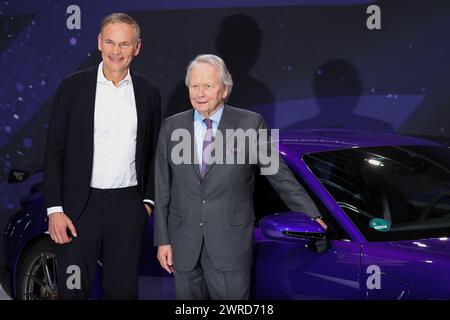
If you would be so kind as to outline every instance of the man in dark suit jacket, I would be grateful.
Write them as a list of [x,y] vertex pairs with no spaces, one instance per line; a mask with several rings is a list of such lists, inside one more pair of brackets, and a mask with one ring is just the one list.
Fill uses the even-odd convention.
[[107,299],[137,299],[137,277],[141,245],[147,220],[153,207],[154,191],[154,154],[160,122],[160,91],[145,78],[129,70],[130,62],[139,52],[141,45],[139,26],[133,18],[120,12],[108,16],[103,20],[98,38],[98,47],[102,54],[102,61],[98,67],[77,72],[65,78],[58,89],[55,97],[48,131],[44,170],[45,203],[49,220],[49,234],[58,245],[58,291],[60,299],[85,299],[89,297],[97,260],[101,255],[103,264],[103,288]]
[[[164,120],[159,135],[155,164],[155,223],[154,242],[158,249],[158,259],[163,268],[174,273],[177,299],[248,299],[250,289],[250,272],[252,261],[252,245],[254,216],[253,207],[253,191],[256,166],[249,161],[243,164],[229,163],[210,163],[212,154],[207,152],[211,145],[220,150],[218,135],[226,136],[226,130],[237,129],[258,131],[267,127],[259,114],[225,105],[225,101],[231,92],[232,79],[222,59],[213,55],[200,55],[190,63],[186,77],[191,102],[194,109],[174,115]],[[278,172],[266,177],[292,211],[304,211],[325,227],[316,206],[280,157]],[[250,143],[244,147],[226,144],[227,138],[222,138],[225,145],[224,158],[229,153],[245,152],[248,160]],[[184,129],[191,141],[184,145],[185,149],[180,152],[180,143],[176,137],[181,135]],[[190,153],[187,158],[194,161],[181,162],[176,156],[184,152]],[[256,164],[262,169],[267,165],[258,160]],[[263,138],[262,146],[269,141]]]

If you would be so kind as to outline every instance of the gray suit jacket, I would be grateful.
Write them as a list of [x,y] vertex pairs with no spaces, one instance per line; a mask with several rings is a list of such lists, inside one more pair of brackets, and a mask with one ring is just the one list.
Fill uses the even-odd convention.
[[[180,128],[187,129],[191,135],[191,159],[194,160],[193,108],[165,119],[161,127],[158,141],[155,164],[155,213],[154,246],[168,244],[172,245],[174,270],[189,271],[194,268],[199,258],[203,239],[209,256],[216,268],[223,271],[239,270],[249,268],[252,262],[252,246],[254,217],[253,206],[253,195],[255,172],[258,166],[250,164],[213,164],[209,166],[205,176],[201,178],[198,164],[175,164],[171,158],[171,153],[178,141],[171,141],[171,135],[174,130]],[[280,166],[277,174],[267,176],[271,184],[291,210],[304,212],[314,217],[320,215],[315,205],[280,157]],[[225,105],[218,129],[225,135],[225,129],[264,129],[266,125],[259,114]]]

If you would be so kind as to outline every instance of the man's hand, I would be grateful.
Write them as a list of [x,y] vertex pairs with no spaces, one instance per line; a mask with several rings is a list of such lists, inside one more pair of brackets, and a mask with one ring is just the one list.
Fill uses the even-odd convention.
[[149,217],[151,215],[152,211],[151,207],[146,203],[144,203],[145,207],[147,211]]
[[171,245],[159,245],[158,248],[157,257],[161,265],[168,273],[172,273],[173,272],[172,261],[172,250]]
[[69,243],[73,240],[67,235],[67,228],[69,229],[74,237],[77,237],[77,233],[75,228],[71,220],[62,212],[57,212],[49,215],[49,232],[51,237],[53,241],[59,244],[64,244]]
[[321,217],[316,218],[314,220],[320,224],[325,231],[326,229],[327,231],[328,227],[324,221],[323,221]]

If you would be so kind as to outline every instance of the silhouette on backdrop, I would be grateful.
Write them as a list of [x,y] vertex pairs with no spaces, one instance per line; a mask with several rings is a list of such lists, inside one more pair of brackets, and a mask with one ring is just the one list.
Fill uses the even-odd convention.
[[319,109],[319,113],[315,116],[309,119],[295,123],[285,128],[286,129],[334,128],[353,129],[359,129],[372,131],[393,132],[392,126],[387,122],[356,114],[355,111],[362,93],[363,89],[360,77],[356,68],[353,64],[348,61],[341,59],[335,59],[327,62],[318,67],[314,74],[313,80],[313,84],[315,95]]
[[[246,15],[240,14],[235,14],[225,18],[220,24],[218,34],[215,40],[216,53],[223,59],[229,68],[234,83],[231,95],[227,103],[236,107],[246,108],[260,104],[266,105],[269,110],[273,110],[274,96],[267,86],[250,75],[250,73],[259,55],[262,39],[262,32],[257,22],[252,18]],[[177,84],[175,89],[169,99],[165,115],[168,116],[192,108],[188,99],[187,90],[183,80]],[[207,53],[198,51],[198,54]]]

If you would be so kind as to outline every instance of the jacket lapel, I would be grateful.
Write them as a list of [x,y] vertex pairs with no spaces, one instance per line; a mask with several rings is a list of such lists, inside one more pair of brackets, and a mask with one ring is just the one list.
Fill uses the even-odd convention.
[[136,172],[138,181],[141,186],[140,180],[142,169],[141,171],[142,160],[141,162],[142,157],[145,133],[145,129],[147,125],[147,119],[146,115],[148,112],[148,104],[145,98],[145,95],[141,86],[141,83],[132,71],[131,74],[131,78],[132,76],[134,94],[137,114],[137,125],[136,148]]
[[191,162],[194,170],[200,181],[201,177],[199,167],[199,161],[201,161],[201,159],[197,159],[196,148],[195,143],[194,122],[194,110],[193,108],[188,112],[186,114],[187,116],[185,117],[183,127],[188,129],[187,130],[189,131],[189,135],[191,138]]
[[86,139],[87,153],[90,166],[89,174],[93,173],[92,172],[93,157],[94,137],[94,123],[95,105],[96,95],[97,81],[97,77],[98,65],[88,70],[85,81],[85,87],[82,87],[80,91],[83,91],[84,97],[80,99],[83,103],[79,106],[84,105],[86,108],[86,120],[85,125],[83,129],[85,138]]

